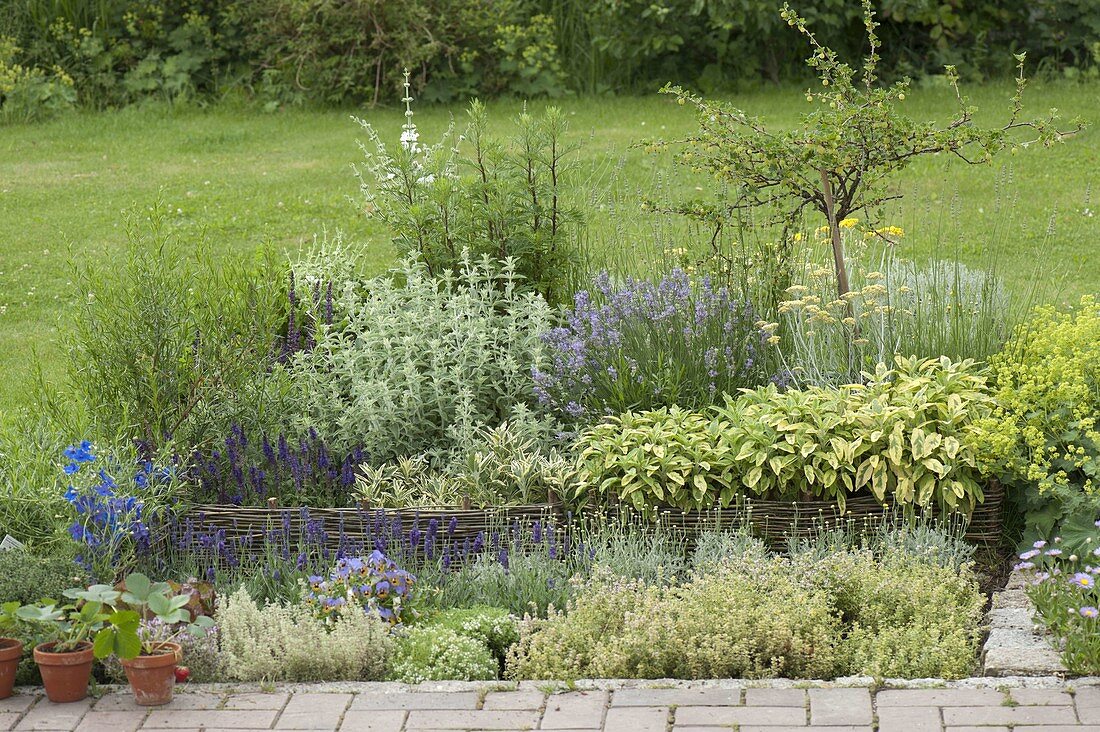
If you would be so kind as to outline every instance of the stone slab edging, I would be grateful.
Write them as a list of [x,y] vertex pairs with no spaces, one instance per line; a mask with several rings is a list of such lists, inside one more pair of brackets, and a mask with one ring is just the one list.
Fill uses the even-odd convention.
[[986,619],[988,635],[981,654],[983,674],[990,677],[1025,676],[1045,676],[1065,674],[1066,670],[1052,641],[1036,616],[1036,610],[1026,591],[1028,580],[1020,570],[1013,570],[1003,591],[994,593],[991,606]]
[[[189,683],[177,685],[176,694],[245,694],[287,692],[296,694],[313,693],[392,694],[445,692],[449,693],[535,690],[550,694],[574,691],[613,691],[643,689],[804,689],[831,688],[912,689],[1033,689],[1100,687],[1100,676],[1067,679],[1061,676],[1038,676],[974,677],[950,681],[939,679],[875,679],[871,677],[856,676],[827,680],[770,679],[766,680],[725,679],[697,680],[667,679],[589,679],[572,682],[554,681],[442,681],[407,684],[399,682],[350,682],[280,683],[272,684],[224,682],[214,683]],[[99,685],[98,692],[127,692],[127,685]],[[16,693],[39,694],[42,687],[17,687]]]

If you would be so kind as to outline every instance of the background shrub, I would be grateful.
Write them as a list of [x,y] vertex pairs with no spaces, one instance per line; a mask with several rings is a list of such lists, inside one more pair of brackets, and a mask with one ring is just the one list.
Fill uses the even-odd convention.
[[[51,75],[55,66],[72,81],[72,89],[82,105],[111,106],[149,97],[174,100],[244,91],[272,107],[294,103],[355,104],[398,101],[402,67],[414,68],[416,89],[433,102],[503,93],[554,96],[570,91],[597,93],[654,87],[672,79],[711,91],[748,81],[802,79],[805,74],[801,41],[779,16],[777,4],[768,0],[734,3],[718,0],[414,0],[399,5],[381,0],[336,3],[319,0],[84,0],[60,3],[49,0],[26,0],[0,19],[0,32],[24,50],[19,63],[35,74]],[[884,65],[914,76],[940,74],[945,63],[971,66],[975,75],[1001,75],[1003,50],[1024,50],[1049,73],[1075,78],[1097,75],[1100,10],[1087,0],[986,0],[943,8],[920,0],[884,0],[879,7]],[[863,38],[858,4],[831,0],[796,7],[842,57],[861,51]]]
[[82,570],[69,558],[61,556],[39,557],[18,550],[0,551],[0,602],[16,601],[22,604],[30,604],[46,598],[61,601],[63,591],[72,587],[85,584],[87,578]]
[[232,424],[246,423],[263,432],[276,433],[284,414],[285,381],[275,361],[279,340],[287,321],[285,269],[265,255],[255,267],[213,259],[199,241],[194,261],[187,254],[196,243],[183,241],[163,221],[163,208],[157,203],[146,217],[133,212],[128,223],[128,259],[120,271],[106,272],[87,265],[77,272],[78,297],[69,344],[70,389],[99,434],[141,439],[154,449],[172,440],[184,450],[226,437]]

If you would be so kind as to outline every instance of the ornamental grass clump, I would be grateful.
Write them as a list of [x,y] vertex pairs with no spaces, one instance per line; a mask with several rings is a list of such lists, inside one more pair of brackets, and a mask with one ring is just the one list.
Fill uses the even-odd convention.
[[676,268],[656,282],[628,278],[619,284],[606,271],[596,277],[593,289],[578,292],[564,325],[547,332],[543,338],[548,347],[549,363],[532,371],[539,403],[567,422],[581,422],[634,409],[645,410],[678,405],[687,408],[701,408],[718,402],[723,393],[768,382],[772,336],[760,321],[752,305],[706,279],[694,283],[685,271]]

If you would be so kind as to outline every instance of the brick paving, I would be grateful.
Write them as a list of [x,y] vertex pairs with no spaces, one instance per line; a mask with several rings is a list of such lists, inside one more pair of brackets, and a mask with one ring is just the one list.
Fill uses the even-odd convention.
[[363,685],[350,691],[337,685],[241,691],[204,687],[181,689],[170,706],[147,709],[136,707],[128,690],[117,690],[73,704],[54,705],[37,693],[22,693],[0,702],[0,732],[42,730],[65,732],[138,732],[143,729],[188,732],[234,730],[286,730],[394,732],[554,730],[564,732],[1100,732],[1100,686],[1059,684],[1043,687],[876,689],[864,687],[777,687],[743,688],[682,684],[555,692],[535,684],[491,686],[450,691],[411,689],[394,685]]

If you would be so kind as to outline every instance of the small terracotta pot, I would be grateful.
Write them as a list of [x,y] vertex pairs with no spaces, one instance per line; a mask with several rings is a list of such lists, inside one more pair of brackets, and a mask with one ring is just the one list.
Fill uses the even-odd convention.
[[17,669],[23,654],[23,645],[19,640],[0,637],[0,699],[5,699],[12,696]]
[[155,655],[143,655],[121,662],[134,694],[136,703],[141,706],[154,706],[166,704],[172,700],[175,681],[175,669],[182,657],[182,649],[180,645],[168,642],[160,645]]
[[94,661],[93,647],[90,642],[83,642],[75,652],[51,652],[57,642],[48,642],[34,647],[33,655],[41,674],[47,697],[53,703],[67,703],[83,700],[87,695],[87,690]]

